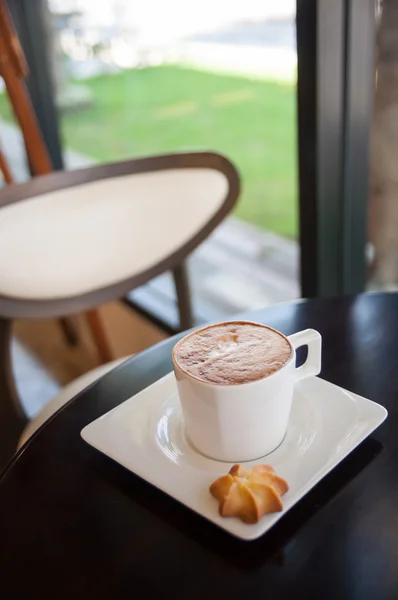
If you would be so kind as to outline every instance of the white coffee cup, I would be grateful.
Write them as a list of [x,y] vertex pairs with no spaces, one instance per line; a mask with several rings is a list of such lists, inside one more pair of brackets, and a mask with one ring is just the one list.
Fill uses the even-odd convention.
[[[308,329],[286,337],[292,349],[291,357],[279,370],[258,380],[239,384],[220,384],[202,381],[183,370],[175,360],[175,352],[182,340],[173,348],[173,363],[187,436],[192,445],[201,453],[216,460],[231,462],[240,462],[257,459],[275,450],[282,442],[286,433],[291,407],[295,382],[306,377],[317,375],[321,368],[321,336],[316,330]],[[301,346],[308,346],[308,355],[304,364],[296,369],[296,349]]]

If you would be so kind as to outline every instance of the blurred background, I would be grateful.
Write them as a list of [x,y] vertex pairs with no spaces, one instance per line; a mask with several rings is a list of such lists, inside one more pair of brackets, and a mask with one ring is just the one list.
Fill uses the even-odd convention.
[[[131,157],[197,149],[211,149],[226,155],[237,165],[244,183],[242,195],[234,215],[191,260],[190,270],[200,317],[207,320],[299,296],[297,265],[297,196],[295,88],[296,75],[295,4],[292,0],[277,3],[252,0],[242,3],[206,0],[193,9],[181,0],[137,2],[125,0],[100,0],[94,4],[78,0],[51,0],[48,5],[48,31],[52,51],[50,56],[64,163],[69,169],[97,162],[109,162]],[[7,126],[13,115],[6,97],[0,97],[1,135],[17,131]],[[153,285],[166,293],[167,275]]]
[[[236,209],[188,260],[195,323],[218,320],[256,308],[310,296],[349,293],[370,289],[396,289],[398,281],[397,189],[395,163],[398,135],[396,103],[398,96],[398,17],[394,1],[346,0],[281,0],[277,3],[265,0],[203,0],[195,6],[181,0],[133,2],[126,0],[39,0],[35,3],[19,0],[8,3],[31,72],[26,82],[54,168],[73,169],[94,164],[177,151],[210,150],[226,155],[238,167],[243,189]],[[172,275],[166,273],[129,294],[128,299],[100,308],[115,358],[138,351],[179,329]],[[16,324],[18,362],[21,366],[18,381],[30,381],[27,364],[32,358],[52,374],[55,384],[64,384],[99,361],[83,321],[79,325],[84,345],[67,346],[55,323],[42,321]],[[0,140],[17,182],[31,177],[22,138],[3,85],[0,95]],[[141,317],[146,310],[153,318]]]

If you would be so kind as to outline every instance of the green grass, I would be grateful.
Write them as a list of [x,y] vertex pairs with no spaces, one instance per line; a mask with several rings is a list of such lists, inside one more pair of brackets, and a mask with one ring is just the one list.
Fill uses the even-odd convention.
[[[64,115],[62,119],[62,133],[66,146],[91,156],[101,161],[110,161],[123,158],[179,150],[207,149],[223,153],[236,164],[241,174],[243,191],[235,214],[243,219],[288,237],[295,237],[297,231],[296,202],[296,144],[295,91],[292,85],[228,75],[215,74],[177,66],[162,66],[147,69],[126,71],[116,75],[103,76],[83,82],[91,89],[94,101],[93,106],[79,112]],[[4,97],[0,97],[0,114],[6,116]]]

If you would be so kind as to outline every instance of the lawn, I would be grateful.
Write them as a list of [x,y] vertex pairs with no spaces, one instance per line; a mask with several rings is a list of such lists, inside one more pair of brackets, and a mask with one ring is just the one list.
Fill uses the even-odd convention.
[[[92,107],[62,116],[62,133],[66,146],[91,156],[101,161],[110,161],[128,157],[180,150],[206,149],[223,153],[237,165],[243,181],[243,192],[235,214],[243,219],[293,239],[297,233],[296,142],[295,89],[292,85],[207,72],[176,66],[162,66],[137,70],[125,71],[119,74],[102,76],[83,82],[91,89],[94,101]],[[8,118],[9,113],[3,95],[0,99],[0,114]]]

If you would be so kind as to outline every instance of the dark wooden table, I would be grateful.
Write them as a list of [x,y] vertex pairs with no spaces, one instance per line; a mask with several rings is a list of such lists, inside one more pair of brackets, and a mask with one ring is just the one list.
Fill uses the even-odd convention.
[[398,597],[398,295],[378,294],[347,298],[309,301],[271,308],[246,315],[289,333],[312,326],[320,331],[324,340],[322,377],[385,405],[389,411],[388,420],[315,488],[267,534],[257,542],[242,542],[234,539],[85,444],[80,437],[81,428],[171,370],[170,352],[176,338],[168,340],[133,358],[80,395],[45,426],[3,474],[0,485],[0,598],[33,598],[38,591],[41,598],[173,598],[184,599],[209,598],[282,599],[288,598],[377,600]]

